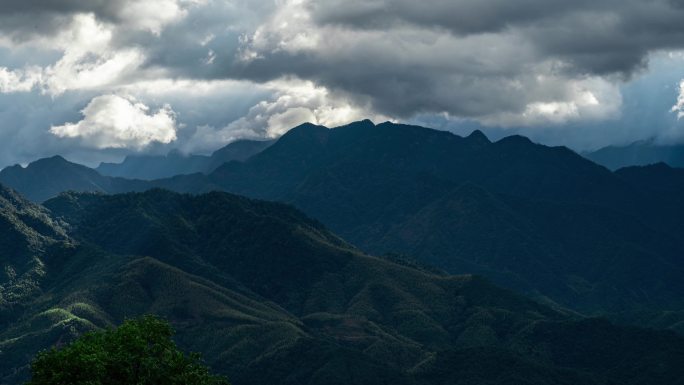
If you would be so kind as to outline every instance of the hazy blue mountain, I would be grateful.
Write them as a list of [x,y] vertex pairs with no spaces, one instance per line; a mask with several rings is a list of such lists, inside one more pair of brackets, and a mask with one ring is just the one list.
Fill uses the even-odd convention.
[[141,155],[128,155],[122,163],[102,163],[95,169],[101,174],[107,176],[148,180],[172,177],[178,175],[200,173],[210,173],[224,163],[235,160],[243,161],[271,145],[274,141],[237,140],[214,152],[211,156],[193,155],[186,155],[174,150],[165,156]]
[[[11,307],[7,314],[14,317],[9,327],[0,329],[0,382],[13,385],[25,378],[28,360],[39,349],[69,341],[82,332],[119,323],[126,318],[150,312],[168,318],[177,330],[177,341],[183,349],[201,352],[213,371],[227,374],[235,385],[268,384],[493,384],[683,384],[684,339],[673,333],[629,328],[552,309],[495,286],[478,277],[435,274],[366,255],[292,207],[221,193],[194,196],[154,190],[144,193],[114,195],[68,193],[46,202],[45,208],[31,204],[12,193],[3,202],[2,213],[34,212],[26,217],[55,229],[46,233],[52,241],[67,244],[64,248],[43,250],[44,273],[37,292],[17,315]],[[36,236],[27,222],[17,216],[15,230],[0,227],[0,239],[13,232],[28,243]],[[6,254],[0,254],[0,262],[6,264]]]
[[54,197],[65,191],[88,192],[97,192],[111,194],[128,192],[143,191],[157,187],[162,187],[181,192],[207,192],[220,188],[211,184],[204,175],[199,173],[187,175],[181,175],[159,180],[149,181],[116,177],[103,176],[95,170],[79,164],[68,161],[60,156],[41,159],[31,163],[26,168],[19,165],[8,167],[0,171],[0,182],[20,192],[32,201],[39,203]]
[[684,145],[663,145],[654,143],[651,139],[646,141],[640,141],[624,146],[608,146],[595,151],[583,154],[589,159],[613,170],[630,166],[637,166],[654,164],[662,162],[674,167],[684,167]]
[[97,192],[111,193],[127,191],[135,191],[144,189],[148,186],[142,181],[130,180],[102,176],[96,171],[85,166],[68,161],[59,155],[54,157],[41,159],[31,163],[25,168],[19,165],[8,167],[0,171],[0,182],[20,192],[34,202],[40,202],[56,196],[61,192],[66,191]]

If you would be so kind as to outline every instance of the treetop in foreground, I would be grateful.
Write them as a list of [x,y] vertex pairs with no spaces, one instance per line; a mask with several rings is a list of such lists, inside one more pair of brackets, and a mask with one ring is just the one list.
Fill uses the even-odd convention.
[[167,322],[153,316],[144,316],[137,319],[127,320],[117,328],[87,333],[68,345],[60,349],[53,348],[39,353],[32,364],[32,379],[26,385],[53,385],[62,384],[85,385],[145,385],[149,384],[188,385],[229,385],[228,381],[223,377],[211,375],[207,367],[203,365],[198,354],[194,353],[187,355],[180,351],[172,340],[173,330]]

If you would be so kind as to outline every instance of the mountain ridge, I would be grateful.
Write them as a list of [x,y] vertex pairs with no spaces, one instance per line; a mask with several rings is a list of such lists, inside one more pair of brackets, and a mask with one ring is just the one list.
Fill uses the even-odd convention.
[[613,170],[617,170],[621,168],[633,166],[644,166],[661,162],[666,163],[673,167],[684,167],[684,145],[680,144],[669,145],[656,143],[654,139],[638,141],[624,146],[607,146],[592,152],[584,153],[586,157]]
[[[679,313],[683,289],[675,278],[684,268],[676,254],[684,249],[684,221],[673,214],[684,210],[676,192],[660,193],[624,172],[612,172],[563,147],[549,147],[533,143],[525,137],[513,136],[493,142],[477,131],[465,138],[451,133],[417,126],[363,121],[332,129],[307,123],[292,129],[272,145],[243,162],[227,162],[209,175],[196,174],[145,182],[140,181],[114,192],[137,191],[160,187],[182,192],[199,193],[217,190],[292,204],[365,252],[378,255],[397,253],[452,273],[480,272],[500,285],[523,292],[549,304],[588,314],[620,314],[619,319],[643,319],[624,315],[630,312],[638,314],[665,312]],[[671,177],[661,176],[659,184]],[[412,230],[414,238],[405,238]]]
[[201,155],[183,154],[178,151],[172,151],[164,156],[142,155],[129,155],[120,163],[102,163],[94,169],[104,176],[119,177],[130,179],[150,180],[190,174],[201,173],[207,174],[213,171],[222,164],[233,160],[243,161],[271,145],[274,140],[237,140],[215,151],[209,156]]

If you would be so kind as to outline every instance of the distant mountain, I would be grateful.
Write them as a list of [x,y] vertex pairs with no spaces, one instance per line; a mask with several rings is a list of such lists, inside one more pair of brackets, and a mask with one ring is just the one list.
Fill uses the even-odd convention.
[[19,165],[8,167],[0,171],[0,182],[21,192],[34,202],[40,202],[56,196],[63,191],[99,192],[111,193],[123,191],[144,189],[145,185],[138,182],[117,178],[104,177],[94,170],[82,165],[70,162],[60,156],[55,156],[50,158],[41,159],[31,163],[25,168]]
[[200,173],[210,173],[224,163],[232,161],[243,161],[273,144],[272,140],[259,141],[249,140],[240,140],[231,143],[216,151],[211,156],[193,155],[185,155],[177,151],[172,151],[167,156],[133,155],[127,156],[122,163],[102,163],[95,169],[101,174],[107,176],[148,180],[172,177],[178,175]]
[[88,167],[68,161],[59,155],[54,157],[41,159],[31,163],[26,168],[19,165],[8,167],[0,171],[0,182],[22,193],[33,202],[42,202],[56,196],[65,191],[88,192],[97,192],[111,194],[128,192],[143,191],[157,187],[163,187],[181,192],[205,192],[217,189],[200,173],[173,177],[156,181],[147,181],[105,176]]
[[650,140],[648,141],[640,141],[624,146],[610,146],[585,154],[587,158],[608,168],[614,170],[625,167],[647,165],[663,162],[673,167],[684,167],[684,145],[659,145]]
[[[253,200],[224,193],[189,196],[158,190],[120,195],[66,193],[45,203],[45,208],[33,205],[7,189],[0,213],[14,216],[15,227],[0,227],[0,240],[13,233],[30,244],[38,232],[28,223],[41,223],[50,242],[63,242],[64,248],[42,248],[43,275],[35,295],[26,300],[27,306],[19,311],[6,307],[2,322],[13,316],[7,327],[0,328],[0,383],[19,384],[25,377],[30,356],[49,345],[66,343],[82,332],[119,323],[125,318],[151,312],[170,319],[177,330],[177,341],[183,349],[201,352],[214,371],[227,374],[235,385],[280,384],[533,384],[683,384],[684,338],[671,333],[616,326],[608,322],[554,310],[497,287],[478,277],[437,275],[364,254],[290,206]],[[0,253],[0,263],[7,264],[8,254]]]

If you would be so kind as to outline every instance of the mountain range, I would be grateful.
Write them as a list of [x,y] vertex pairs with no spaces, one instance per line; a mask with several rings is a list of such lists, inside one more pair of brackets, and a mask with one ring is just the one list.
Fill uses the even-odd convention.
[[617,321],[684,332],[684,284],[680,278],[684,272],[684,219],[684,203],[677,189],[684,181],[681,171],[663,164],[611,171],[563,147],[546,147],[516,135],[492,142],[478,130],[467,137],[416,126],[362,121],[334,129],[308,124],[295,127],[269,147],[243,161],[228,162],[207,174],[182,175],[150,181],[105,177],[92,170],[54,157],[49,163],[57,169],[47,174],[61,176],[53,180],[44,177],[40,160],[25,168],[15,167],[0,171],[0,182],[16,189],[38,203],[67,190],[115,193],[161,188],[182,192],[199,193],[220,190],[246,196],[292,204],[365,252],[377,255],[400,255],[400,259],[453,274],[479,274],[504,287],[519,292],[554,308],[589,315],[603,315]]
[[141,155],[128,156],[120,163],[102,163],[95,169],[102,175],[107,176],[149,180],[170,177],[177,175],[200,173],[210,173],[224,163],[232,161],[243,161],[271,145],[275,141],[269,140],[258,141],[252,140],[237,140],[214,152],[210,156],[196,155],[186,155],[178,151],[173,151],[165,156]]
[[0,301],[0,383],[17,384],[28,376],[27,363],[40,348],[67,343],[83,332],[120,323],[123,319],[153,312],[170,320],[177,331],[177,343],[185,350],[200,352],[214,371],[228,375],[234,384],[503,384],[683,384],[684,338],[672,332],[622,326],[545,306],[471,275],[455,276],[410,266],[391,256],[375,257],[360,251],[293,207],[219,192],[191,196],[155,189],[146,192],[111,195],[67,192],[38,206],[11,190],[0,186],[0,259],[5,268]]
[[610,169],[615,170],[625,167],[634,166],[642,166],[660,163],[665,163],[673,167],[684,167],[684,145],[671,145],[659,144],[650,139],[643,141],[639,141],[623,146],[608,146],[583,155],[589,159]]

